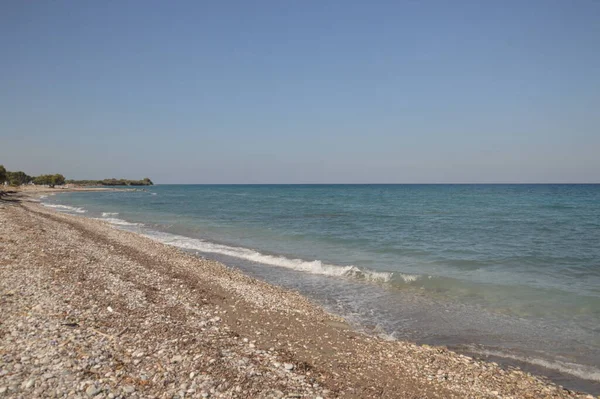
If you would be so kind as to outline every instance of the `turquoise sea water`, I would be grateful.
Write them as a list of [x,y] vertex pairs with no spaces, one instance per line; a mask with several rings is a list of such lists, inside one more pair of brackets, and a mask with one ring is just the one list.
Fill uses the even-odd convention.
[[137,231],[159,240],[221,260],[259,278],[300,291],[366,329],[393,337],[447,345],[464,351],[528,365],[562,383],[600,392],[600,185],[213,185],[159,185],[142,192],[65,193],[41,199],[46,205],[67,212],[106,220],[121,228]]

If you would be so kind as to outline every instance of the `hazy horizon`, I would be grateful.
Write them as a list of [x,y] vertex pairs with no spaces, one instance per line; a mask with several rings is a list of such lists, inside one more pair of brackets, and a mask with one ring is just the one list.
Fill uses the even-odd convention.
[[456,184],[600,183],[600,51],[600,2],[531,1],[481,4],[465,1],[449,3],[438,1],[396,3],[328,2],[283,3],[271,1],[252,3],[229,1],[215,4],[150,2],[88,3],[61,1],[47,3],[3,2],[0,6],[0,47],[2,54],[0,81],[0,163],[10,170],[22,170],[31,175],[60,172],[70,179],[150,178],[157,184]]

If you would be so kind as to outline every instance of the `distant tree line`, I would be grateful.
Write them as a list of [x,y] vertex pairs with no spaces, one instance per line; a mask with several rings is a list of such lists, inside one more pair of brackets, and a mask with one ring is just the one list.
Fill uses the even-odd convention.
[[154,184],[149,178],[145,178],[141,180],[137,180],[121,179],[109,178],[111,179],[95,180],[67,180],[67,184],[72,184],[84,186],[149,186]]
[[0,185],[2,185],[6,182],[12,186],[18,186],[32,183],[38,185],[47,185],[51,187],[58,185],[65,185],[65,177],[61,174],[51,174],[36,176],[30,176],[22,171],[7,171],[3,165],[0,165]]
[[51,187],[53,187],[56,185],[64,185],[65,183],[65,177],[61,174],[56,174],[54,175],[41,175],[34,178],[32,182],[37,185],[47,185]]
[[7,171],[3,165],[0,165],[0,185],[3,185],[5,181],[12,186],[18,186],[32,183],[36,185],[46,185],[53,187],[58,185],[71,184],[83,186],[149,186],[154,184],[148,177],[140,180],[117,179],[113,178],[100,180],[66,180],[62,174],[49,174],[37,176],[30,176],[21,171]]

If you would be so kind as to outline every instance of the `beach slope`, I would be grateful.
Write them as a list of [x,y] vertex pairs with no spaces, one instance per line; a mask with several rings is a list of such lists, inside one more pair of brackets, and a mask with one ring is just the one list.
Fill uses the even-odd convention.
[[0,397],[146,397],[169,398],[173,397],[280,398],[284,397],[413,398],[551,398],[592,397],[568,391],[518,370],[504,370],[495,364],[477,361],[441,348],[387,340],[353,331],[341,320],[299,295],[251,278],[220,263],[200,258],[136,234],[119,230],[105,222],[56,213],[23,197],[0,200]]

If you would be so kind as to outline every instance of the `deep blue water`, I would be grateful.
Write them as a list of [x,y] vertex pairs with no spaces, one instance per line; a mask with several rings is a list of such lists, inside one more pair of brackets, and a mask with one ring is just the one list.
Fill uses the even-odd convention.
[[482,354],[490,354],[549,367],[549,374],[558,373],[568,382],[570,376],[591,381],[600,381],[600,217],[600,185],[174,185],[159,185],[142,192],[63,193],[42,200],[50,206],[67,205],[59,210],[105,219],[119,227],[138,231],[171,244],[223,260],[265,280],[299,290],[364,327],[369,325],[390,336],[449,345]]

